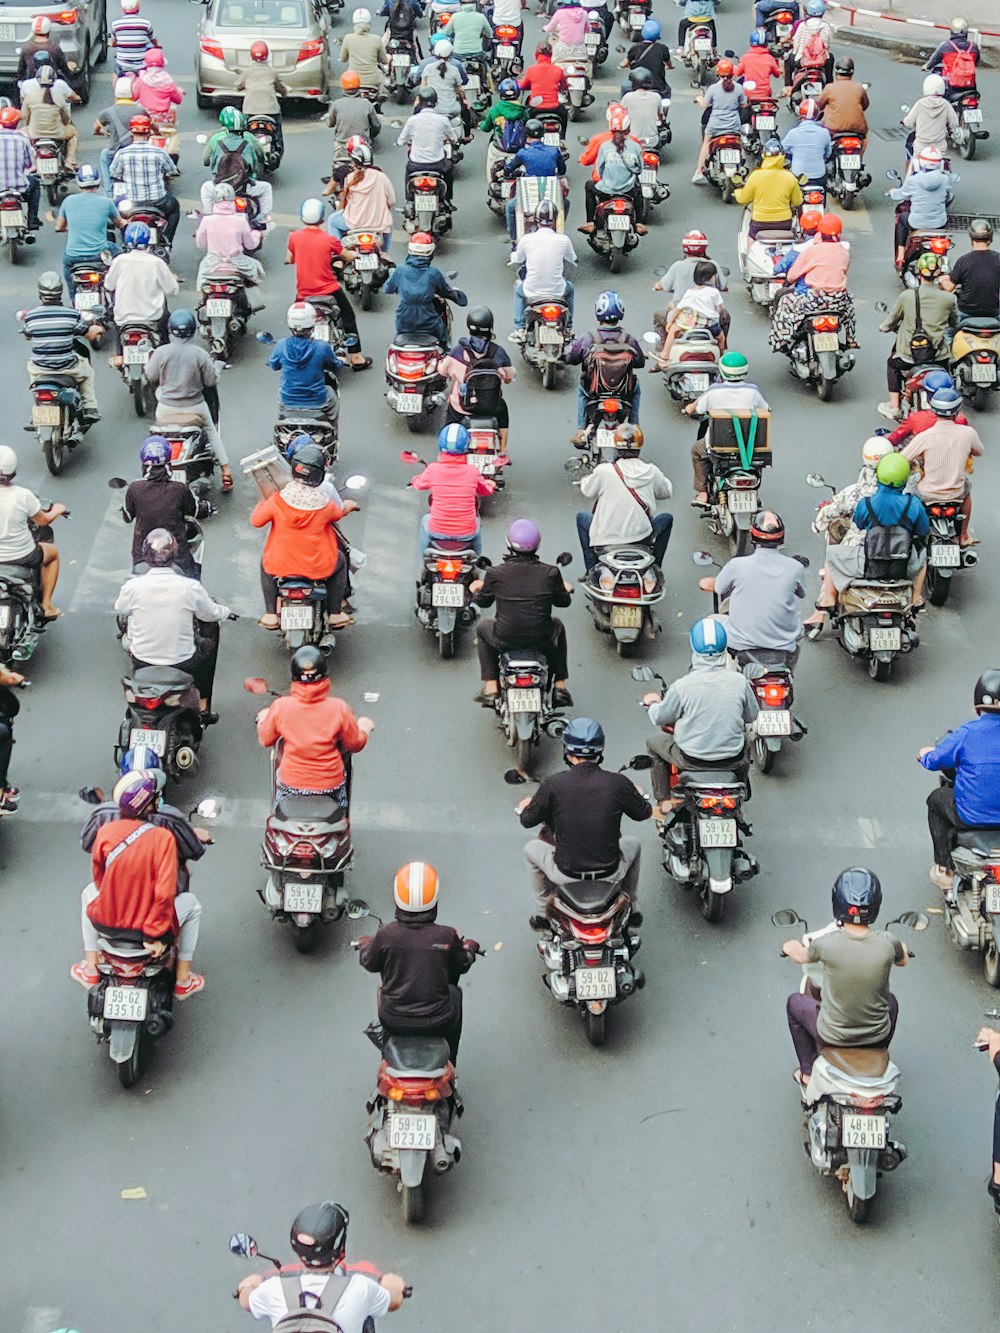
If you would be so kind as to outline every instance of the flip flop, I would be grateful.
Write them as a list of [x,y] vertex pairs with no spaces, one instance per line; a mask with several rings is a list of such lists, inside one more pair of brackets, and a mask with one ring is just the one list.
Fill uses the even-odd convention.
[[342,619],[328,617],[327,622],[327,631],[333,631],[340,630],[356,623],[355,617],[349,615]]
[[370,368],[374,362],[370,356],[366,356],[360,361],[355,361],[351,360],[349,363],[353,371],[361,371]]
[[63,613],[60,609],[53,615],[43,614],[41,618],[43,623],[50,623],[62,617]]
[[277,631],[280,627],[280,620],[276,618],[273,623],[267,622],[262,618],[257,621],[258,626],[269,631]]

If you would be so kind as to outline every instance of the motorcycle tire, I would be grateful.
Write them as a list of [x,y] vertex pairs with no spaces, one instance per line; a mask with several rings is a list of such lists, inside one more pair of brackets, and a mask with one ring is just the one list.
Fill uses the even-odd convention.
[[453,658],[455,649],[455,629],[453,628],[448,632],[438,631],[438,645],[440,658],[443,660],[449,660]]
[[635,641],[626,641],[619,638],[616,642],[616,650],[619,658],[624,659],[631,657],[635,646]]
[[130,1059],[117,1066],[119,1081],[122,1087],[131,1088],[136,1084],[144,1071],[147,1062],[148,1048],[150,1039],[142,1027],[137,1035]]
[[43,440],[43,452],[47,468],[52,476],[58,476],[62,473],[65,462],[65,448],[61,432],[61,427],[53,427],[51,433]]
[[844,192],[839,201],[845,211],[851,211],[854,209],[858,191],[849,190]]
[[734,556],[742,556],[751,554],[752,544],[749,529],[738,528],[734,525],[730,534],[730,542]]
[[702,891],[701,906],[702,914],[706,921],[716,925],[723,919],[727,894],[716,893],[706,886]]
[[402,1209],[404,1221],[410,1224],[419,1223],[424,1217],[424,1187],[422,1183],[417,1186],[401,1186]]
[[926,578],[926,586],[927,598],[931,605],[937,607],[945,605],[949,596],[952,582],[952,578],[944,578],[939,575],[932,565],[928,564]]
[[875,1196],[861,1200],[847,1189],[844,1194],[845,1204],[850,1219],[857,1224],[863,1224],[870,1220],[874,1210]]
[[871,657],[868,662],[868,670],[871,679],[878,682],[883,683],[887,682],[891,677],[895,658],[891,659],[887,662]]
[[963,160],[970,161],[975,157],[977,141],[974,135],[970,131],[964,143],[958,146],[959,153]]
[[989,986],[995,989],[1000,989],[1000,952],[997,948],[995,941],[991,941],[984,952],[983,961],[983,968],[984,978]]
[[144,417],[146,413],[146,401],[144,378],[141,376],[130,382],[130,391],[136,416],[140,418]]
[[372,310],[374,289],[373,284],[369,283],[363,283],[361,287],[360,296],[360,302],[362,310],[367,312]]
[[585,1016],[587,1041],[596,1048],[604,1045],[606,1034],[606,1010],[598,1014],[587,1010]]
[[527,775],[530,773],[530,766],[532,755],[532,744],[530,740],[520,738],[515,741],[514,746],[515,767],[521,772]]
[[777,751],[770,750],[761,739],[755,739],[753,750],[753,757],[755,765],[763,775],[772,772],[776,758]]
[[314,952],[318,944],[321,924],[318,917],[313,920],[305,927],[293,926],[293,942],[298,953],[305,955]]
[[557,383],[557,363],[552,361],[547,361],[542,365],[541,380],[543,388],[547,390],[551,390],[555,388]]
[[821,402],[829,402],[832,396],[832,388],[835,381],[825,376],[820,376],[816,383],[817,396]]
[[411,434],[418,434],[423,433],[427,431],[429,424],[430,414],[426,411],[415,415],[411,415],[406,417],[407,426]]
[[609,253],[609,270],[611,274],[616,275],[621,272],[623,251],[614,246]]

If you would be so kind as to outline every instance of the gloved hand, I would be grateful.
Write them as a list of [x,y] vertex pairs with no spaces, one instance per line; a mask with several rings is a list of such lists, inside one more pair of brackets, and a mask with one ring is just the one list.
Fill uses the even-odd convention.
[[466,938],[463,942],[464,948],[469,952],[473,954],[478,954],[482,951],[480,943],[474,939]]

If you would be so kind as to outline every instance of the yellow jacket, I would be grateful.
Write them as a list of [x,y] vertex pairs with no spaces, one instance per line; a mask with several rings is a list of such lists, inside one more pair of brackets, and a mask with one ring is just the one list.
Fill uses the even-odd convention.
[[764,157],[760,166],[750,174],[744,186],[735,191],[734,196],[737,203],[751,206],[751,217],[754,222],[787,222],[804,200],[798,178],[790,171],[785,169],[783,156]]

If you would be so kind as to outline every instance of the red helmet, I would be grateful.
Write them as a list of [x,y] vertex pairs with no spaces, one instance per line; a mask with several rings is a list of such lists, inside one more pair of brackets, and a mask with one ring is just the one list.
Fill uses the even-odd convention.
[[843,232],[842,223],[840,218],[833,214],[824,214],[821,218],[818,228],[819,233],[822,237],[831,238],[839,238]]
[[686,233],[682,239],[682,250],[685,255],[705,255],[707,251],[707,235],[701,231],[696,229]]
[[804,120],[813,120],[818,118],[819,112],[819,108],[818,101],[813,98],[805,98],[800,104],[798,110],[799,116]]
[[149,135],[152,131],[152,122],[149,116],[145,114],[139,114],[131,117],[129,123],[129,131],[133,136],[142,135]]
[[803,233],[809,235],[815,234],[819,228],[823,215],[816,211],[810,211],[801,214],[799,221],[800,228]]
[[4,107],[0,112],[0,127],[7,129],[13,129],[19,124],[22,118],[21,111],[13,107]]
[[721,78],[730,78],[733,76],[735,67],[731,60],[725,58],[718,61],[715,73]]
[[607,123],[612,133],[620,132],[625,133],[630,129],[630,117],[624,107],[619,104],[614,103],[609,106],[607,114]]
[[249,49],[250,59],[255,62],[266,62],[269,57],[269,49],[267,45],[264,41],[258,40],[252,43]]

